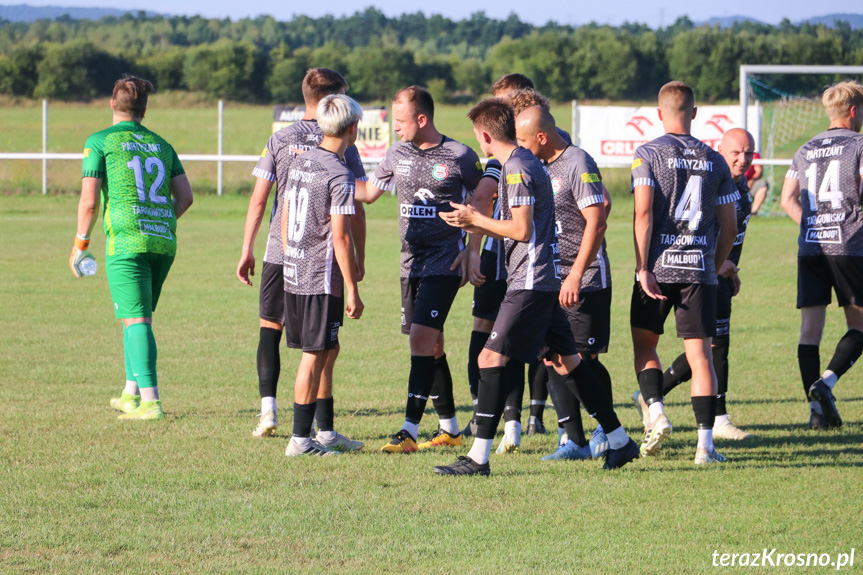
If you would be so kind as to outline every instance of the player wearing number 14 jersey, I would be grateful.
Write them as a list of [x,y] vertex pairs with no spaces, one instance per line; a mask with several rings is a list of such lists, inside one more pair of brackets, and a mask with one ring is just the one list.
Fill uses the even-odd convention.
[[147,106],[148,95],[153,89],[152,83],[139,78],[127,77],[115,82],[111,106],[113,113],[113,126],[90,136],[85,144],[82,178],[82,191],[78,212],[77,236],[70,260],[73,273],[81,278],[80,264],[83,258],[90,255],[87,249],[100,201],[103,207],[104,230],[107,238],[105,268],[116,317],[123,322],[126,385],[121,397],[111,400],[111,406],[124,412],[120,419],[160,419],[164,417],[159,399],[156,369],[156,344],[151,326],[153,313],[158,302],[162,286],[175,257],[177,246],[176,228],[178,219],[192,203],[192,191],[176,152],[168,142],[141,125]]
[[[798,150],[786,175],[782,193],[782,207],[800,226],[798,257],[798,285],[797,306],[801,311],[801,333],[798,349],[798,360],[804,390],[810,402],[810,427],[841,426],[842,421],[835,406],[832,390],[839,377],[846,373],[863,352],[863,222],[861,203],[863,192],[863,136],[859,133],[863,124],[863,86],[855,82],[842,82],[829,87],[822,96],[822,102],[831,121],[829,129],[817,135]],[[831,290],[835,291],[838,305],[844,310],[848,331],[841,339],[827,368],[820,376],[819,346],[825,325],[826,306],[831,302]]]
[[662,390],[663,377],[657,347],[666,317],[674,307],[678,337],[683,339],[687,360],[692,369],[691,396],[699,435],[695,464],[702,464],[726,460],[714,450],[712,435],[716,409],[717,380],[712,362],[711,339],[715,334],[716,312],[717,266],[726,260],[736,237],[735,202],[740,196],[725,160],[718,153],[690,135],[691,122],[696,113],[692,88],[681,82],[670,82],[660,89],[658,113],[666,134],[636,149],[632,170],[632,181],[635,208],[636,278],[631,301],[631,325],[636,371],[642,396],[648,404],[650,418],[641,447],[642,457],[657,453],[663,440],[671,433],[672,427],[664,412]]

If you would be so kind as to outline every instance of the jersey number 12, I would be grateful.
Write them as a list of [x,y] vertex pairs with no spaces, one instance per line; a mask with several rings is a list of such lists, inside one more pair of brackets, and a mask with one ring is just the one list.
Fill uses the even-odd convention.
[[141,202],[147,202],[147,197],[145,191],[144,170],[152,175],[155,169],[156,176],[149,189],[149,201],[153,203],[162,204],[168,203],[167,197],[159,196],[157,192],[159,191],[165,179],[165,170],[163,162],[158,157],[148,157],[144,162],[142,167],[141,156],[133,156],[133,159],[126,164],[129,169],[133,170],[137,189],[138,197]]

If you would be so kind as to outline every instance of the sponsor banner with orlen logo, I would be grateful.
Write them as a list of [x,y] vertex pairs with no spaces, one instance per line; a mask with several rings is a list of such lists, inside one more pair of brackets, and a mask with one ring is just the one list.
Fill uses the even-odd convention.
[[[577,144],[584,149],[602,166],[629,166],[636,148],[664,134],[663,128],[656,107],[577,106],[578,119]],[[740,126],[740,106],[699,106],[692,125],[692,134],[716,150],[726,130]],[[750,106],[748,117],[749,130],[755,138],[756,150],[760,149],[759,145],[760,107]]]
[[[364,162],[376,163],[384,159],[385,154],[391,143],[391,131],[389,126],[387,109],[383,107],[363,107],[363,117],[359,124],[359,131],[356,143],[360,156]],[[302,119],[305,112],[305,106],[274,106],[273,133]]]

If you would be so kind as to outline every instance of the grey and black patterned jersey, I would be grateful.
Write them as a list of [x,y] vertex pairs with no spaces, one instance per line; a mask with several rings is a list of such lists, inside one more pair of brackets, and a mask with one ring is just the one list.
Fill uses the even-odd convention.
[[[748,183],[745,177],[739,177],[741,178],[735,183],[740,194],[740,199],[735,201],[735,205],[737,225],[737,233],[734,244],[728,257],[735,265],[739,265],[743,244],[751,215],[751,198]],[[718,223],[717,225],[717,234],[718,232]]]
[[659,283],[717,284],[714,261],[716,242],[716,206],[740,200],[740,196],[725,160],[720,154],[694,137],[687,135],[666,134],[637,148],[632,167],[632,186],[647,185],[654,189],[652,210],[653,222],[647,266]]
[[517,147],[503,165],[499,184],[500,220],[512,220],[512,207],[533,205],[533,231],[529,241],[517,241],[510,238],[504,238],[502,249],[498,251],[498,269],[505,267],[508,290],[560,291],[561,278],[557,270],[560,265],[555,237],[554,199],[550,179],[543,164],[527,149]]
[[[501,170],[502,166],[498,160],[494,158],[490,158],[487,163],[482,177],[488,177],[494,180],[496,184],[499,184]],[[498,252],[499,240],[491,237],[486,237],[482,247],[482,251]],[[498,220],[500,210],[499,199],[495,197],[492,208],[492,217]]]
[[355,178],[351,170],[335,153],[319,148],[315,148],[295,157],[292,162],[279,162],[276,169],[282,197],[288,208],[287,235],[284,257],[284,291],[301,295],[329,294],[339,297],[343,295],[343,278],[334,253],[331,220],[331,215],[352,215],[355,211],[354,200]]
[[482,176],[481,164],[475,152],[466,146],[445,136],[440,144],[428,149],[420,149],[408,142],[398,142],[389,148],[383,161],[376,169],[369,181],[379,189],[389,191],[395,189],[398,197],[401,246],[401,277],[460,276],[460,269],[450,270],[452,263],[464,246],[464,232],[447,224],[437,213],[451,211],[450,201],[463,204],[468,193],[473,191]]
[[[568,276],[577,257],[585,230],[586,221],[581,211],[590,206],[598,205],[604,210],[604,198],[600,172],[593,158],[582,149],[574,146],[568,146],[558,157],[546,166],[551,181],[554,198],[556,222],[555,226],[560,256],[560,267],[559,274],[563,280]],[[611,287],[611,278],[604,237],[596,257],[584,272],[581,285],[582,291],[594,291]]]
[[[280,197],[283,187],[276,177],[277,165],[282,162],[290,163],[294,157],[307,151],[316,148],[323,138],[323,134],[315,120],[301,120],[273,134],[269,139],[251,175],[277,183],[277,192],[274,196],[270,222],[270,227],[264,259],[268,263],[281,264],[283,251],[279,226],[281,217],[281,208]],[[345,161],[358,181],[366,181],[366,174],[356,146],[350,146],[345,152]]]
[[863,135],[844,128],[828,130],[817,135],[798,150],[786,175],[799,181],[802,212],[798,249],[798,256],[829,255],[863,256],[863,213],[861,209],[861,197],[863,193]]

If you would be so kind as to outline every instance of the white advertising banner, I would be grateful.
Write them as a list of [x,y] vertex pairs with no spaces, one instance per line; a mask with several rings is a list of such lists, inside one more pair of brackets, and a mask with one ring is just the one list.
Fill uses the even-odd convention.
[[[363,107],[363,117],[359,124],[359,132],[356,144],[362,161],[374,163],[382,161],[389,146],[392,132],[389,127],[388,114],[386,107]],[[305,106],[294,107],[290,106],[275,106],[272,129],[274,133],[279,130],[290,125],[303,118],[305,111]]]
[[[600,166],[625,166],[631,163],[634,152],[637,147],[662,135],[664,131],[656,107],[577,106],[577,144],[591,155]],[[715,149],[719,146],[724,133],[731,128],[741,127],[740,106],[730,105],[726,106],[699,106],[692,125],[692,134]],[[750,106],[748,113],[748,129],[755,139],[756,149],[760,151],[760,106]]]

